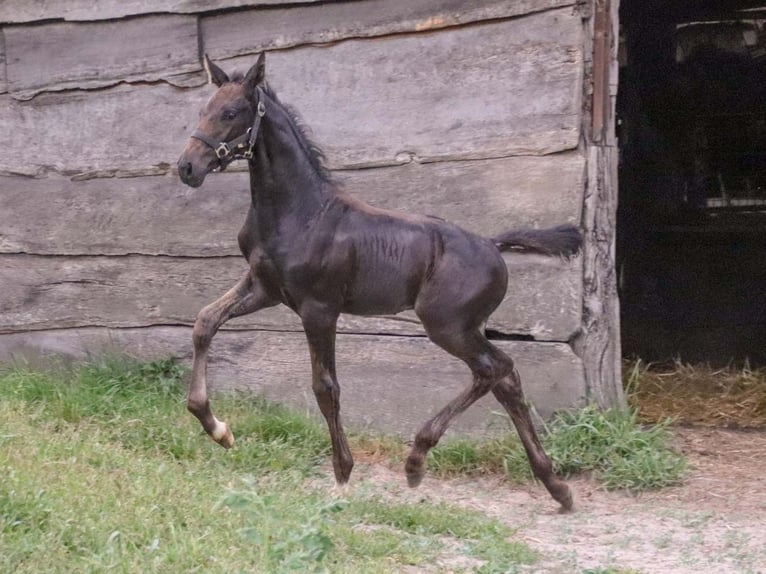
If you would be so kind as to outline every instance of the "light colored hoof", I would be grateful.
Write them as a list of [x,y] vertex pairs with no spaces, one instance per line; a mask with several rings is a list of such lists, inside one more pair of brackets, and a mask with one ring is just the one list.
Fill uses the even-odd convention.
[[234,435],[226,423],[222,421],[217,421],[216,428],[211,435],[214,441],[216,442],[226,449],[230,449],[234,443]]
[[566,514],[574,512],[574,501],[573,496],[571,491],[568,487],[565,494],[558,500],[561,505],[558,511],[561,514]]
[[344,497],[342,496],[347,496],[350,490],[350,487],[348,482],[341,483],[336,481],[333,486],[332,491],[334,495]]

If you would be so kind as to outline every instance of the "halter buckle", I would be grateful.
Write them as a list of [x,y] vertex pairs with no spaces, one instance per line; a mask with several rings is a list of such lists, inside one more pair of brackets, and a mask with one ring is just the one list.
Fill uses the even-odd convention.
[[262,99],[259,99],[259,101],[257,107],[257,113],[259,117],[263,117],[264,116],[266,112],[265,105]]
[[214,149],[216,155],[219,159],[223,159],[231,154],[231,150],[229,146],[226,142],[220,142]]

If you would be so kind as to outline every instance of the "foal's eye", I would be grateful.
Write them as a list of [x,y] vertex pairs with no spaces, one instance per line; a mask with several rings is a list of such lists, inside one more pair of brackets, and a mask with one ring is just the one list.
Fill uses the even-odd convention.
[[233,110],[225,110],[222,114],[222,119],[225,120],[232,120],[236,118],[237,114],[237,112]]

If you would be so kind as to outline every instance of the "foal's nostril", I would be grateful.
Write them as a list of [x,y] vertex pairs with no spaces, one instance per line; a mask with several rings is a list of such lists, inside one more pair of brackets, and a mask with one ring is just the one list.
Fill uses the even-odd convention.
[[192,166],[191,162],[187,161],[188,162],[183,162],[179,161],[178,166],[178,171],[181,178],[185,179],[189,178],[192,174]]

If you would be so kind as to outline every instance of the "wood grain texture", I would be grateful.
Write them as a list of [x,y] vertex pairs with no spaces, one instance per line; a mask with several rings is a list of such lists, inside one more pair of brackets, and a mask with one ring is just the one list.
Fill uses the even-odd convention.
[[[338,335],[336,347],[343,419],[351,428],[397,433],[409,439],[425,421],[463,389],[470,379],[468,368],[423,338],[364,335]],[[250,391],[319,415],[310,386],[310,368],[307,345],[302,334],[260,331],[220,332],[213,341],[210,354],[209,385],[213,392]],[[191,351],[191,329],[180,327],[155,327],[146,329],[83,328],[0,335],[0,361],[43,355],[63,355],[80,359],[106,351],[132,354],[147,360],[173,355],[189,362]],[[527,397],[545,419],[555,411],[583,406],[585,398],[582,364],[566,344],[495,341],[498,347],[513,357],[522,378]],[[508,420],[492,413],[503,410],[490,398],[485,398],[459,417],[451,430],[456,433],[506,432]],[[226,412],[218,414],[225,420]]]
[[3,28],[0,28],[0,95],[7,92],[6,59],[6,55],[4,35],[5,33]]
[[614,41],[609,45],[609,57],[601,60],[601,69],[595,69],[595,60],[589,57],[595,51],[594,30],[598,11],[603,14],[599,17],[605,20],[612,39],[619,38],[618,2],[599,2],[594,5],[594,13],[585,21],[588,59],[586,65],[589,75],[603,75],[601,83],[609,86],[609,97],[603,117],[605,130],[597,145],[594,141],[598,134],[587,134],[587,166],[588,174],[584,200],[583,225],[586,237],[583,259],[583,322],[581,334],[572,340],[573,346],[583,361],[589,400],[603,408],[624,408],[626,403],[623,391],[619,301],[615,263],[616,219],[618,196],[618,172],[619,152],[617,143],[615,107],[618,72],[618,42]]
[[201,16],[201,28],[204,50],[213,59],[226,58],[268,50],[286,48],[306,44],[335,42],[353,37],[360,38],[400,33],[428,31],[485,20],[508,18],[575,4],[572,0],[488,0],[481,2],[461,0],[367,0],[354,2],[342,2],[265,10],[254,8],[249,10]]
[[[189,189],[174,175],[128,178],[104,178],[76,181],[61,177],[35,178],[8,176],[0,178],[0,252],[63,255],[113,255],[136,254],[195,256],[239,255],[236,237],[250,203],[248,173],[227,171],[210,175],[202,189]],[[347,192],[376,206],[415,213],[434,214],[479,234],[495,234],[514,227],[547,227],[566,222],[577,224],[581,217],[581,191],[584,185],[584,158],[576,152],[546,157],[516,157],[492,160],[443,162],[335,172],[334,176]]]
[[0,4],[0,22],[11,23],[21,23],[45,20],[91,21],[111,19],[150,13],[179,13],[188,14],[250,6],[273,6],[283,4],[296,4],[316,2],[320,0],[98,0],[97,4],[90,0],[4,0]]
[[[269,54],[268,73],[282,98],[300,111],[327,155],[330,167],[372,166],[447,159],[475,159],[521,155],[538,155],[576,148],[579,136],[581,105],[581,26],[567,7],[518,19],[445,30],[439,33],[392,36],[370,40],[352,40],[325,47],[309,47]],[[147,86],[123,85],[96,92],[42,93],[30,102],[19,102],[6,95],[0,96],[0,124],[13,128],[0,131],[0,173],[38,175],[52,170],[68,174],[92,172],[98,175],[162,172],[174,164],[195,123],[199,108],[212,92],[209,87],[183,90],[164,84]],[[251,56],[223,63],[226,68],[250,66]],[[34,140],[37,152],[30,157],[27,144]]]
[[[150,86],[122,85],[94,92],[78,91],[43,93],[30,101],[17,101],[8,94],[0,96],[0,125],[11,126],[8,130],[0,130],[0,174],[44,175],[50,171],[71,175],[90,172],[94,175],[165,173],[175,164],[186,141],[195,125],[198,111],[210,94],[207,90],[183,90],[164,84]],[[29,155],[29,142],[35,142],[35,154]]]
[[176,76],[201,70],[198,55],[197,20],[194,16],[162,15],[141,17],[125,20],[94,23],[53,23],[28,26],[14,26],[5,28],[8,91],[16,98],[28,100],[43,90],[88,89],[113,85],[120,82],[164,80],[173,83]]
[[585,205],[584,227],[589,239],[584,253],[583,298],[583,330],[575,345],[584,360],[588,383],[589,395],[594,402],[604,409],[625,405],[621,374],[620,320],[616,273],[614,260],[617,198],[617,148],[608,146],[592,146],[589,151],[589,182]]
[[[270,54],[267,60],[267,76],[284,100],[299,110],[327,155],[330,167],[359,167],[451,159],[474,159],[520,155],[541,155],[576,148],[580,134],[582,54],[581,25],[569,7],[509,20],[444,30],[438,33],[390,36],[367,40],[349,40],[327,47],[306,47]],[[230,66],[246,69],[253,61],[252,55],[232,59]]]
[[[192,324],[199,310],[233,286],[247,270],[245,261],[239,257],[205,258],[126,256],[120,257],[51,257],[20,254],[0,256],[0,266],[3,270],[1,288],[5,296],[0,301],[0,332],[87,326],[130,327],[165,324]],[[580,324],[581,263],[579,258],[569,262],[524,255],[507,256],[510,273],[508,297],[491,319],[489,327],[503,332],[533,335],[539,340],[567,341]],[[391,318],[368,318],[343,315],[339,323],[339,330],[349,332],[423,334],[422,328],[411,312]],[[274,307],[231,322],[230,327],[302,331],[300,320],[285,307]]]
[[173,175],[126,178],[98,178],[76,182],[63,177],[32,178],[17,176],[0,176],[0,252],[58,255],[118,255],[133,254],[195,256],[239,255],[236,237],[246,215],[250,200],[246,174],[225,172],[211,177],[202,189],[193,189],[183,185],[178,177]]

